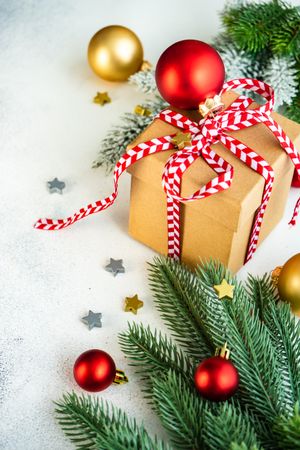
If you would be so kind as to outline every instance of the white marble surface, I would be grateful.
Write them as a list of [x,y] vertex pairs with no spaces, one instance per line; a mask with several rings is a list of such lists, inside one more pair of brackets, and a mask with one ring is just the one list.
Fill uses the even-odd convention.
[[[207,40],[216,33],[219,25],[217,11],[222,9],[223,1],[191,0],[187,3],[179,1],[98,0],[50,0],[0,0],[0,105],[1,235],[0,284],[1,312],[0,361],[0,448],[7,450],[66,450],[73,447],[65,439],[54,418],[52,400],[57,400],[64,391],[79,390],[72,379],[71,371],[74,360],[83,351],[97,346],[110,352],[119,367],[126,369],[131,382],[121,387],[111,387],[101,395],[143,421],[150,431],[163,435],[160,425],[142,397],[140,389],[118,346],[117,334],[126,328],[127,320],[141,321],[154,327],[163,328],[153,304],[146,280],[146,261],[152,258],[153,252],[130,238],[126,233],[128,213],[129,176],[125,175],[121,183],[119,199],[115,206],[64,231],[56,233],[41,232],[33,229],[32,224],[39,216],[63,217],[80,207],[109,193],[112,186],[111,177],[106,177],[103,171],[91,169],[91,163],[108,128],[117,121],[121,112],[131,110],[142,97],[130,85],[105,83],[93,75],[86,63],[86,47],[91,35],[102,26],[117,23],[127,25],[135,30],[143,42],[147,59],[155,62],[163,49],[176,40],[189,37]],[[262,275],[300,249],[300,228],[289,230],[287,222],[298,192],[291,192],[285,218],[259,250],[254,259],[238,274],[242,279],[248,271]],[[123,297],[138,293],[146,304],[136,317],[122,312]],[[88,331],[80,319],[90,309],[103,312],[103,328]],[[123,258],[127,273],[114,278],[103,269],[109,257]],[[49,194],[45,183],[55,176],[65,180],[67,186],[63,195]],[[90,101],[97,90],[108,90],[113,102],[102,108]]]

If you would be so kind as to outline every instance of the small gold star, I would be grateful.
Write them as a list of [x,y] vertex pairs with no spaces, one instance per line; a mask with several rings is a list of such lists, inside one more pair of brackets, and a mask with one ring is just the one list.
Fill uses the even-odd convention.
[[138,295],[134,295],[133,297],[126,297],[125,300],[125,306],[124,310],[127,312],[131,312],[135,314],[137,314],[137,310],[141,308],[143,306],[144,302],[138,299]]
[[187,146],[190,146],[191,144],[191,133],[187,133],[177,132],[177,133],[171,140],[171,141],[174,145],[176,147],[181,150]]
[[93,98],[93,102],[102,106],[107,103],[109,103],[111,102],[111,98],[109,96],[107,92],[97,92],[96,96]]
[[220,285],[214,285],[214,288],[218,295],[219,299],[221,299],[225,297],[227,297],[231,299],[233,298],[233,292],[235,287],[234,285],[230,285],[226,280],[227,279],[223,279]]
[[152,111],[151,110],[140,105],[136,105],[135,110],[134,108],[134,113],[139,115],[148,117],[152,115]]

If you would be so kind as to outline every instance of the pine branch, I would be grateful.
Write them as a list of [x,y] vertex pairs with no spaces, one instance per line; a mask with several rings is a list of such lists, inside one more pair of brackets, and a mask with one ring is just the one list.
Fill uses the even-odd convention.
[[298,92],[292,103],[287,107],[285,109],[284,114],[289,118],[292,120],[293,120],[298,123],[300,123],[300,88],[298,88]]
[[266,68],[264,69],[262,78],[266,82],[272,86],[275,91],[275,105],[277,108],[283,104],[290,105],[297,94],[298,88],[298,73],[295,64],[295,60],[290,57],[283,57],[274,56],[270,60]]
[[201,399],[196,392],[194,387],[192,388],[181,375],[170,370],[165,378],[153,378],[153,396],[156,410],[161,420],[163,425],[169,433],[172,442],[177,449],[190,450],[203,448],[202,430],[205,404],[205,400]]
[[[208,263],[197,269],[197,273],[204,293],[203,299],[212,297],[212,286],[221,282],[224,276],[230,284],[235,284],[234,299],[231,301],[223,301],[217,300],[214,304],[221,305],[222,317],[216,308],[215,324],[211,328],[215,341],[226,340],[232,350],[231,359],[239,371],[240,381],[239,397],[243,403],[249,407],[254,414],[264,420],[272,422],[283,411],[279,396],[281,380],[278,371],[278,364],[276,358],[276,350],[273,346],[268,329],[261,323],[257,312],[249,299],[245,289],[220,265],[212,263]],[[210,321],[214,321],[213,316]]]
[[255,54],[269,48],[277,53],[282,53],[287,46],[289,50],[284,54],[290,54],[289,51],[297,51],[298,45],[298,38],[299,16],[296,8],[291,7],[282,1],[274,0],[267,2],[255,3],[250,1],[237,6],[226,8],[222,16],[223,24],[227,32],[236,44],[241,49]]
[[240,408],[230,403],[226,402],[221,404],[217,414],[206,410],[205,419],[205,425],[203,435],[204,441],[208,448],[222,450],[241,448],[252,449],[257,449],[261,448],[256,432],[253,425],[252,418],[247,413],[242,412]]
[[164,450],[172,450],[169,446],[156,438],[154,440],[150,438],[143,426],[139,427],[134,419],[129,419],[124,412],[119,409],[109,405],[105,402],[89,396],[78,396],[74,393],[64,395],[61,401],[56,403],[56,411],[57,419],[63,430],[70,440],[74,443],[76,448],[80,450],[122,450],[126,449],[139,450],[151,450],[155,449]]
[[112,170],[118,160],[126,150],[127,146],[152,122],[154,116],[164,108],[167,104],[158,96],[151,100],[146,101],[142,106],[152,111],[151,116],[145,116],[133,113],[125,113],[121,118],[121,125],[117,125],[112,128],[102,142],[99,154],[95,161],[93,163],[93,168],[104,166],[109,173]]
[[139,91],[148,94],[153,93],[157,93],[157,88],[155,78],[155,71],[153,70],[148,70],[146,71],[140,71],[133,75],[129,77],[129,82],[134,85],[136,85]]
[[204,322],[200,316],[197,305],[201,300],[197,301],[195,299],[200,296],[196,278],[185,266],[181,266],[173,260],[156,257],[153,264],[149,264],[149,283],[155,298],[156,305],[163,319],[171,330],[172,334],[180,345],[183,346],[189,355],[196,360],[200,360],[211,355],[215,348],[213,343],[206,332]]
[[129,325],[128,331],[120,334],[119,339],[120,344],[123,351],[130,359],[130,365],[137,367],[136,372],[140,375],[141,379],[146,382],[145,392],[150,392],[151,390],[153,376],[157,375],[161,375],[165,373],[170,369],[180,374],[192,383],[193,375],[193,367],[190,360],[185,356],[181,350],[177,349],[170,339],[155,330],[153,334],[149,327],[145,327],[141,324],[134,323]]
[[290,417],[285,416],[281,416],[277,421],[274,428],[279,448],[285,450],[293,450],[300,449],[300,421],[299,404],[297,403],[294,409],[294,414]]
[[260,318],[269,329],[274,348],[276,348],[277,358],[279,365],[279,372],[283,381],[281,392],[281,401],[284,405],[285,411],[291,413],[296,401],[300,401],[300,348],[299,344],[300,336],[300,324],[291,314],[289,304],[278,303],[279,298],[271,279],[267,275],[260,279],[249,276],[248,287],[249,295],[252,293],[254,300],[258,306]]

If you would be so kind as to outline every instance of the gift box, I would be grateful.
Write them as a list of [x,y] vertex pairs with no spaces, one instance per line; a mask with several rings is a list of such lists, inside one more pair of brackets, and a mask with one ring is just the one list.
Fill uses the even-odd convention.
[[[261,205],[265,182],[264,178],[245,164],[220,143],[211,146],[215,152],[234,167],[234,176],[231,186],[227,189],[203,199],[180,204],[180,233],[181,261],[192,267],[199,263],[200,259],[205,260],[212,258],[218,260],[235,272],[244,264],[254,219],[258,209]],[[145,244],[161,254],[168,255],[167,209],[166,194],[162,186],[162,175],[166,162],[175,150],[169,150],[156,153],[141,159],[129,167],[128,172],[132,175],[131,184],[129,232],[133,238]],[[266,209],[259,234],[258,245],[267,237],[282,217],[290,188],[294,167],[290,159],[273,134],[262,122],[247,128],[227,133],[248,146],[267,161],[274,171],[275,177],[271,196]],[[183,175],[181,183],[181,196],[187,196],[209,182],[216,174],[200,155]],[[128,148],[130,149],[141,143],[160,137],[177,133],[179,129],[159,119],[155,119],[136,139]],[[300,144],[300,125],[274,112],[271,116],[283,129],[296,146]],[[221,98],[227,109],[238,97],[235,92],[225,92]],[[197,111],[178,111],[194,121],[199,121],[200,117]],[[254,109],[259,106],[253,102],[248,109]]]

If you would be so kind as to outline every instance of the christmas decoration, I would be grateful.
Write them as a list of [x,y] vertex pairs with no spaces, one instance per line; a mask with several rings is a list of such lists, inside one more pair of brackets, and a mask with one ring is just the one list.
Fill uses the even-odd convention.
[[102,350],[93,349],[85,352],[80,355],[75,362],[73,370],[74,377],[79,386],[86,391],[97,392],[104,390],[113,383],[116,375],[116,367],[113,360],[109,354]]
[[186,147],[191,145],[191,133],[189,133],[177,132],[175,136],[171,139],[172,144],[177,148],[181,150],[185,148]]
[[280,112],[294,120],[300,122],[300,106],[299,102],[300,82],[300,69],[299,60],[300,56],[299,35],[300,9],[285,2],[274,0],[262,2],[249,1],[228,5],[224,9],[221,16],[224,29],[215,42],[215,46],[220,53],[225,65],[227,74],[230,78],[241,77],[255,77],[270,83],[274,87],[277,100],[277,106],[282,105]]
[[[294,450],[300,448],[300,416],[298,403],[300,395],[300,350],[299,343],[300,325],[290,313],[290,305],[278,301],[277,293],[269,276],[260,278],[249,276],[245,286],[235,280],[221,264],[210,262],[192,272],[174,260],[157,258],[150,266],[150,284],[158,310],[166,324],[170,329],[174,340],[158,331],[134,322],[120,336],[121,347],[136,371],[147,402],[151,402],[169,437],[170,443],[163,442],[156,438],[151,438],[143,426],[139,426],[121,410],[104,402],[97,397],[81,396],[66,394],[56,405],[56,414],[63,429],[75,445],[84,442],[86,448],[129,448],[148,450],[152,449],[165,450],[177,449],[192,450],[251,450]],[[232,401],[214,402],[204,399],[195,388],[194,376],[197,363],[211,357],[212,351],[226,341],[232,350],[230,358],[239,375],[239,388]],[[212,287],[225,279],[235,287],[235,302],[221,302]]]
[[[274,56],[269,62],[265,69],[263,74],[265,82],[269,83],[274,88],[276,95],[276,101],[275,108],[285,104],[291,104],[293,98],[297,95],[298,85],[297,75],[296,64],[294,59],[290,57],[284,57]],[[300,17],[299,20],[300,23]]]
[[[249,0],[226,6],[222,14],[222,19],[225,29],[214,40],[212,45],[219,53],[224,63],[227,81],[238,78],[253,78],[262,80],[269,79],[275,80],[275,98],[279,97],[286,102],[280,108],[280,112],[295,121],[300,123],[300,66],[299,62],[300,54],[296,46],[300,13],[298,9],[285,3],[272,0],[257,6]],[[131,124],[134,130],[140,129],[134,136],[135,137],[148,126],[147,122],[138,122],[134,116],[130,116],[130,123],[125,116],[120,119],[127,124],[114,127],[102,143],[99,156],[92,166],[97,167],[104,164],[109,170],[115,164],[128,144],[129,125]],[[140,71],[130,77],[130,82],[136,85],[141,92],[158,94],[153,70],[145,72]],[[267,46],[259,52],[255,49],[257,25],[267,35]],[[246,43],[246,48],[240,46],[239,34]],[[254,92],[247,91],[247,95],[256,100],[257,98]],[[275,40],[278,45],[271,49],[271,43]],[[235,28],[236,38],[232,37],[232,28]],[[240,23],[236,18],[240,15],[244,17]],[[297,86],[297,94],[293,96],[295,86]],[[287,71],[282,77],[285,65]],[[165,103],[160,109],[167,106]],[[240,93],[245,94],[244,89]],[[286,48],[284,42],[288,43]]]
[[233,299],[234,286],[229,284],[226,280],[224,277],[220,285],[214,285],[214,288],[218,295],[219,299],[226,297]]
[[223,401],[228,399],[237,392],[239,381],[239,376],[237,370],[230,360],[228,360],[229,356],[229,352],[225,343],[225,345],[215,353],[217,355],[204,360],[196,369],[194,377],[196,389],[203,397],[212,401]]
[[292,181],[292,186],[295,187],[300,187],[300,179],[296,170],[295,169]]
[[125,300],[125,306],[124,310],[127,312],[131,312],[135,314],[137,314],[138,309],[140,309],[143,305],[144,304],[143,301],[139,300],[138,295],[134,295],[133,297],[126,297]]
[[165,100],[173,106],[183,109],[197,109],[200,103],[211,97],[219,93],[224,82],[225,72],[224,66],[221,58],[217,52],[210,46],[203,42],[195,40],[184,40],[175,43],[166,49],[160,57],[158,61],[155,74],[157,86],[160,93]]
[[47,183],[48,189],[50,193],[57,193],[62,194],[65,187],[65,182],[58,180],[59,179],[55,177],[52,181],[48,181]]
[[283,266],[280,271],[278,278],[278,289],[281,300],[290,304],[293,312],[296,314],[300,315],[300,252],[288,260]]
[[145,93],[147,94],[152,93],[157,91],[157,88],[155,78],[155,71],[153,70],[144,71],[140,70],[136,74],[132,75],[129,79],[130,84],[136,85],[140,91]]
[[152,122],[154,116],[167,106],[166,102],[159,97],[155,97],[154,100],[148,100],[140,106],[153,112],[150,116],[142,115],[134,113],[125,113],[121,118],[121,125],[114,127],[109,131],[107,137],[102,142],[100,151],[98,157],[93,163],[93,168],[104,166],[108,171],[112,171],[115,165],[118,160],[126,150],[127,146]]
[[125,81],[131,75],[138,71],[141,67],[143,60],[143,48],[141,42],[133,31],[123,26],[113,25],[101,29],[91,38],[88,48],[88,60],[92,69],[97,75],[106,80],[113,81]]
[[151,110],[146,108],[141,105],[137,105],[134,109],[134,113],[139,115],[146,116],[148,117],[152,115],[152,114]]
[[111,102],[111,98],[109,96],[107,92],[97,92],[96,96],[93,98],[93,102],[102,106],[106,104]]
[[[282,154],[272,151],[280,145],[300,174],[300,160],[292,142],[299,134],[300,130],[297,126],[283,121],[288,137],[279,125],[270,115],[274,102],[274,94],[271,87],[257,80],[243,79],[229,81],[224,85],[221,92],[230,108],[220,112],[214,117],[195,122],[178,112],[164,110],[157,116],[161,121],[172,125],[170,134],[155,139],[148,138],[143,142],[135,143],[129,151],[123,155],[116,165],[114,172],[114,191],[107,197],[83,208],[77,213],[64,219],[41,219],[36,222],[35,228],[52,231],[62,229],[89,215],[106,209],[115,202],[117,195],[118,181],[124,170],[132,173],[137,166],[131,167],[136,161],[163,151],[165,156],[160,157],[161,168],[165,164],[162,180],[164,190],[167,195],[168,235],[168,256],[180,259],[181,252],[180,239],[180,203],[199,200],[230,188],[234,171],[233,166],[226,161],[228,150],[241,160],[249,167],[264,177],[265,181],[263,188],[261,204],[253,203],[247,214],[252,225],[250,241],[242,230],[243,244],[232,246],[232,234],[228,234],[227,244],[224,243],[223,233],[218,233],[222,238],[222,246],[226,258],[230,257],[230,261],[220,258],[225,264],[230,263],[233,270],[238,270],[244,262],[244,256],[246,252],[246,262],[251,259],[257,247],[258,239],[264,216],[274,184],[274,171],[271,166],[279,157],[282,161],[278,163],[275,171],[280,177],[283,161]],[[198,182],[195,186],[196,191],[187,197],[181,195],[180,190],[182,177],[187,168],[201,157],[206,161],[205,167],[210,166],[218,175],[208,183],[206,178],[202,179],[204,186],[199,189],[199,177],[203,170],[198,171],[197,176]],[[170,155],[164,151],[174,148],[172,142],[174,126],[191,132],[193,145],[186,151],[180,150]],[[266,127],[260,130],[260,144],[257,149],[257,138],[252,134],[251,149],[233,136],[226,135],[228,131],[244,130],[258,123],[263,123]],[[238,86],[252,90],[266,99],[266,103],[251,110],[247,109],[252,102],[250,98],[239,98],[234,94],[225,93]],[[156,217],[154,212],[158,202],[152,209],[151,216],[147,216],[147,230],[159,230],[162,221],[154,222],[149,228],[149,220]],[[236,185],[238,198],[245,208],[246,202],[242,202],[242,198],[249,196],[249,185],[243,195],[243,184]],[[183,261],[194,265],[194,261],[190,256],[194,248],[188,241],[189,249],[183,255]],[[284,204],[287,196],[277,189],[277,196],[273,204]],[[220,142],[227,150],[218,147],[223,158],[216,154],[210,146]],[[210,255],[201,252],[201,257],[218,257],[219,247],[216,242],[213,249],[218,252]],[[297,202],[291,224],[295,223],[300,203]],[[198,239],[195,248],[198,258],[201,247]],[[270,225],[269,230],[274,227],[273,216],[269,214]],[[233,217],[237,218],[241,211],[239,206],[238,211],[234,211]],[[271,138],[268,129],[272,131],[278,142]],[[166,249],[157,248],[157,238],[155,248],[164,254]],[[291,169],[284,181],[290,185],[289,177]],[[229,201],[228,207],[232,208],[236,201]],[[134,220],[135,226],[141,230],[141,224]],[[233,259],[230,253],[232,247],[236,252]],[[189,242],[195,234],[194,231],[188,237]],[[226,219],[223,211],[222,222]],[[149,205],[149,193],[146,200]],[[232,228],[236,231],[237,223]],[[216,241],[217,235],[211,236]],[[261,156],[255,150],[262,152]],[[258,180],[253,180],[254,186]],[[253,216],[248,216],[253,210]],[[165,125],[163,130],[169,129]],[[214,208],[213,215],[217,214]],[[141,231],[138,238],[141,240]],[[162,205],[158,205],[160,211]],[[207,241],[206,235],[202,234]]]
[[95,313],[90,310],[89,311],[88,315],[82,318],[82,321],[87,325],[88,325],[89,330],[94,329],[92,328],[97,327],[101,328],[102,326],[101,317],[102,319],[102,314],[100,313]]
[[110,258],[110,262],[109,264],[105,266],[105,270],[113,274],[113,276],[115,276],[120,273],[125,273],[125,269],[123,265],[123,261],[122,259],[116,260],[112,258]]

